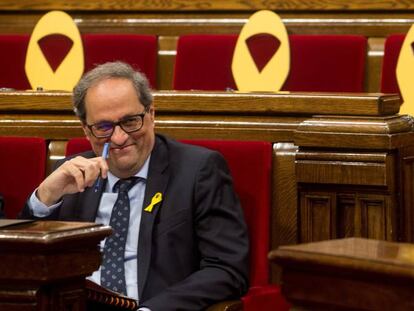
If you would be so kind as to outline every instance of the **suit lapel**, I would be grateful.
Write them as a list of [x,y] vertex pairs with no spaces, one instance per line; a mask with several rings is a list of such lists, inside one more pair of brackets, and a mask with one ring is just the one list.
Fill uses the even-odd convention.
[[167,145],[157,136],[155,146],[153,151],[151,157],[147,181],[143,206],[141,217],[140,230],[138,246],[138,283],[139,297],[142,297],[143,290],[147,279],[151,258],[152,237],[153,233],[153,227],[157,214],[163,203],[163,201],[153,205],[152,210],[148,209],[145,211],[144,209],[150,205],[154,196],[158,193],[164,196],[169,177],[168,163],[169,159]]

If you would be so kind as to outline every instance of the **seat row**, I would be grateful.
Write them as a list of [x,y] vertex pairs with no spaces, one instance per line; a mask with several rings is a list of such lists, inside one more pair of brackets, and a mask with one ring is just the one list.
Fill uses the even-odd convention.
[[[345,92],[364,92],[367,43],[365,36],[355,35],[289,35],[291,53],[290,74],[282,89],[288,91]],[[220,90],[236,89],[231,69],[231,63],[238,35],[185,35],[178,38],[176,52],[172,88],[178,90]],[[157,89],[157,37],[150,35],[120,34],[82,34],[84,48],[85,62],[85,72],[100,63],[116,60],[126,61],[145,73],[153,88]],[[26,50],[30,39],[29,35],[18,35],[0,35],[0,42],[2,75],[0,75],[0,87],[19,89],[31,89],[25,73]],[[382,76],[381,91],[393,93],[398,92],[395,75],[395,68],[404,35],[392,35],[386,40]],[[267,53],[265,44],[259,42],[256,49],[255,57],[259,63],[266,61]],[[58,62],[59,54],[52,52],[46,54],[50,64]],[[58,45],[52,45],[55,49],[59,49]]]

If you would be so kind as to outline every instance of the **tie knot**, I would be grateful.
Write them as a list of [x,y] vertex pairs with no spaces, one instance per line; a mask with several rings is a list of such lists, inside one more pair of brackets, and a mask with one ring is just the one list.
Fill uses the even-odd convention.
[[130,177],[132,178],[122,179],[118,180],[114,186],[114,192],[122,192],[126,191],[127,192],[136,184],[139,179],[140,178],[134,177]]

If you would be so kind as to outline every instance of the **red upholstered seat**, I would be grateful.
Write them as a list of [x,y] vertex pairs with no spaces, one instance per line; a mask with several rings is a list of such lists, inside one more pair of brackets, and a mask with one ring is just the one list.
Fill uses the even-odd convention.
[[[118,34],[83,34],[82,39],[84,47],[85,65],[85,71],[92,69],[95,65],[110,61],[120,60],[129,63],[135,68],[143,72],[147,77],[152,87],[156,87],[157,42],[156,36],[150,35]],[[0,87],[6,87],[18,89],[29,89],[31,88],[24,69],[27,49],[30,38],[30,35],[0,35],[0,49],[1,53],[0,62],[2,73],[0,76]],[[59,53],[48,53],[49,57],[58,57]],[[52,58],[49,63],[55,63],[58,61]],[[50,43],[50,46],[57,46]]]
[[[202,146],[218,151],[225,157],[234,180],[235,189],[239,196],[244,213],[249,232],[250,242],[250,283],[251,287],[247,295],[242,298],[244,311],[267,310],[288,310],[288,305],[281,295],[279,286],[269,284],[269,263],[267,257],[270,244],[270,212],[272,156],[272,143],[264,142],[232,141],[206,140],[184,140],[183,142]],[[68,155],[91,149],[89,142],[83,138],[75,138],[68,141],[66,153]]]
[[45,139],[41,138],[17,137],[0,137],[0,168],[1,172],[0,185],[0,193],[4,197],[5,216],[8,218],[15,218],[24,205],[29,196],[38,185],[42,182],[45,177],[46,154],[47,152]]
[[400,52],[405,38],[405,34],[394,34],[387,37],[384,47],[384,54],[382,67],[381,82],[381,92],[386,93],[399,93],[400,91],[398,85],[396,74],[396,69]]
[[[291,63],[290,74],[282,90],[297,91],[342,92],[362,92],[363,88],[367,41],[365,37],[354,35],[290,35]],[[174,73],[173,88],[177,90],[188,90],[192,89],[205,90],[224,90],[228,88],[237,89],[231,71],[231,64],[234,50],[237,40],[237,35],[184,35],[179,38]]]

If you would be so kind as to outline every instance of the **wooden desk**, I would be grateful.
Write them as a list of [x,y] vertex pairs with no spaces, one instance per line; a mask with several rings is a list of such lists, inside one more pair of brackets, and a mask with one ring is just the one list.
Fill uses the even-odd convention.
[[89,223],[38,221],[29,223],[0,228],[0,311],[24,311],[28,310],[59,311],[63,310],[72,311],[85,311],[85,277],[92,274],[100,265],[101,255],[97,244],[113,231],[110,227]]
[[334,240],[282,247],[270,253],[269,258],[282,268],[282,293],[294,305],[294,309],[307,310],[414,310],[413,294],[414,290],[414,245],[356,238]]

